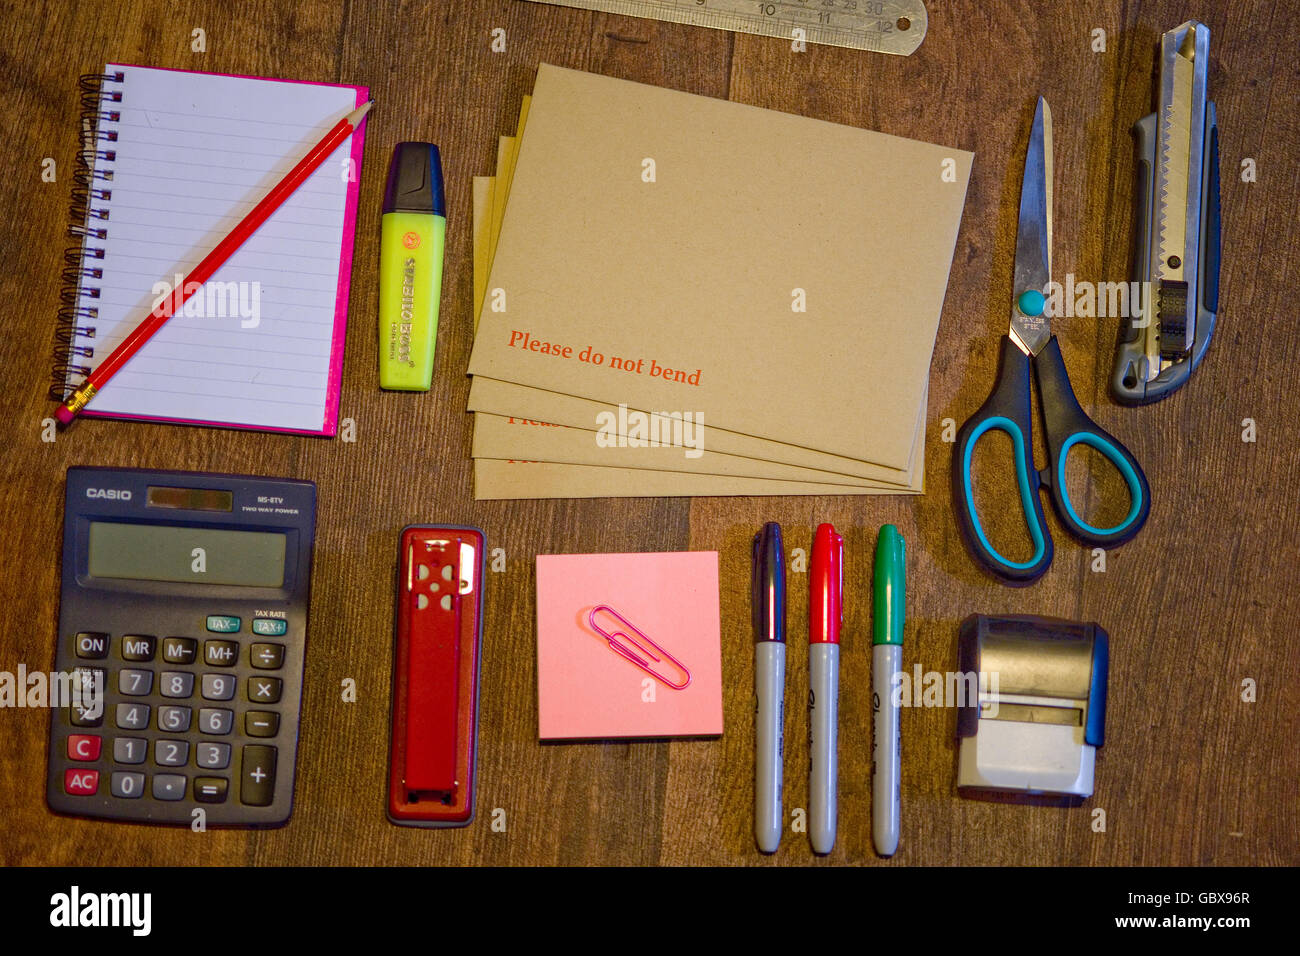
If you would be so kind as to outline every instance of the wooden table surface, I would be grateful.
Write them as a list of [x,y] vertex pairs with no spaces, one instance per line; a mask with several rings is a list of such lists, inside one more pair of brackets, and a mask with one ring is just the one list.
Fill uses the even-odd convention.
[[[788,546],[808,546],[816,523],[832,520],[847,536],[839,839],[829,863],[872,864],[869,798],[871,555],[879,525],[896,523],[910,548],[906,667],[956,671],[956,627],[970,613],[1034,613],[1099,622],[1112,636],[1109,725],[1093,798],[1081,809],[1029,807],[962,800],[955,795],[954,711],[935,707],[904,710],[903,835],[895,864],[1293,864],[1300,862],[1300,673],[1298,545],[1300,323],[1296,317],[1295,197],[1300,190],[1300,13],[1284,3],[929,3],[929,36],[911,58],[811,46],[795,54],[789,42],[509,0],[387,3],[86,1],[33,6],[4,3],[0,24],[0,81],[9,121],[1,149],[3,176],[0,514],[4,514],[0,670],[49,670],[57,621],[63,476],[69,465],[139,466],[300,477],[319,485],[318,528],[294,817],[279,831],[194,832],[55,817],[43,802],[48,713],[0,709],[0,861],[31,864],[809,864],[807,836],[788,832],[774,859],[756,853],[752,833],[752,658],[748,595],[750,538],[765,520],[783,522]],[[470,177],[492,172],[497,134],[512,131],[521,99],[543,61],[964,148],[976,155],[932,367],[923,498],[666,499],[473,502],[466,369],[471,342]],[[51,442],[42,441],[45,398],[77,131],[78,77],[110,61],[368,85],[376,102],[365,145],[341,414],[356,421],[356,441],[88,420]],[[1128,279],[1134,159],[1129,126],[1151,108],[1154,45],[1160,33],[1199,13],[1212,29],[1210,85],[1222,125],[1224,249],[1220,324],[1206,361],[1183,392],[1148,409],[1120,409],[1105,394],[1116,319],[1058,321],[1066,363],[1084,408],[1134,450],[1151,480],[1154,504],[1146,530],[1092,571],[1092,555],[1059,531],[1053,569],[1034,587],[1010,590],[977,572],[954,526],[943,419],[964,420],[986,397],[1006,316],[1020,168],[1035,93],[1048,97],[1056,123],[1055,272],[1099,281]],[[720,552],[725,733],[719,740],[541,745],[537,741],[533,557],[547,553],[686,549]],[[431,832],[392,827],[384,818],[397,531],[409,522],[474,523],[507,555],[505,572],[489,575],[482,675],[478,821],[467,830]],[[449,232],[435,388],[427,395],[382,393],[376,388],[376,270],[383,175],[394,143],[412,138],[440,143],[446,171]],[[805,577],[792,576],[785,806],[806,807]],[[1071,465],[1074,494],[1094,499],[1105,474]],[[57,160],[58,183],[41,182],[42,158]],[[1016,516],[993,526],[1000,542],[1015,535]],[[191,30],[206,30],[207,52],[191,52]],[[505,29],[506,51],[490,50],[494,27]],[[357,702],[342,701],[344,679],[356,680]],[[1257,182],[1241,181],[1243,160],[1254,159]],[[979,493],[1010,493],[1003,475]],[[1254,420],[1257,441],[1243,442],[1243,419]],[[1093,52],[1095,28],[1105,30],[1105,52]]]

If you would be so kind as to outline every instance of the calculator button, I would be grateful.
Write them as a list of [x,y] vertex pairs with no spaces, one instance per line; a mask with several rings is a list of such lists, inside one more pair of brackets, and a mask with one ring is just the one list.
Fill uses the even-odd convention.
[[139,703],[124,703],[117,704],[116,723],[119,728],[126,729],[142,729],[147,728],[151,711],[150,705]]
[[188,761],[189,745],[188,741],[168,740],[156,740],[154,747],[154,762],[161,766],[182,766]]
[[152,690],[154,673],[149,670],[124,669],[119,672],[118,689],[121,694],[132,696],[147,696]]
[[237,680],[233,675],[219,674],[203,674],[202,679],[202,697],[209,700],[228,700],[233,699]]
[[283,666],[285,651],[284,645],[269,643],[253,643],[250,650],[250,658],[252,666],[259,669],[277,669]]
[[106,686],[106,673],[104,669],[79,666],[73,669],[69,688],[72,694],[72,699],[69,706],[69,718],[72,725],[80,727],[98,727],[103,723],[104,693]]
[[224,735],[231,733],[233,718],[233,712],[227,709],[213,708],[202,708],[199,713],[199,730],[204,734]]
[[102,699],[102,694],[106,687],[106,671],[102,668],[97,668],[78,666],[72,670],[72,682],[76,685],[70,688],[73,692],[81,695],[80,700],[93,702]]
[[159,800],[178,801],[184,798],[187,780],[186,776],[174,774],[158,774],[153,777],[152,790],[153,797]]
[[275,747],[263,745],[246,745],[242,748],[241,757],[242,773],[240,799],[243,804],[254,806],[268,806],[272,803],[274,792],[277,752]]
[[107,657],[109,648],[109,635],[101,632],[80,632],[75,635],[74,642],[76,657],[84,659],[101,659]]
[[141,738],[133,738],[119,737],[114,740],[114,762],[125,764],[141,764],[147,759],[148,741]]
[[72,726],[81,727],[98,727],[102,725],[103,719],[103,708],[102,704],[85,705],[73,704],[69,705],[69,721]]
[[99,759],[101,753],[102,737],[95,735],[70,735],[67,739],[67,755],[69,759],[79,761],[93,761]]
[[191,638],[177,637],[166,637],[163,642],[163,660],[168,663],[186,665],[191,664],[195,661],[197,653],[197,641]]
[[279,727],[279,714],[274,712],[260,711],[250,711],[245,714],[245,735],[251,737],[272,737],[277,734]]
[[154,636],[140,635],[123,635],[121,649],[121,655],[124,660],[135,662],[145,662],[153,660],[157,649],[157,640]]
[[80,770],[70,769],[65,771],[65,792],[72,795],[92,795],[97,792],[99,774],[97,770]]
[[201,742],[196,745],[195,758],[195,764],[199,767],[206,769],[224,769],[229,765],[231,750],[230,744],[220,743]]
[[136,799],[142,796],[144,792],[145,777],[143,773],[127,772],[116,772],[111,775],[111,792],[113,796],[128,799]]
[[254,634],[262,636],[282,636],[287,633],[288,623],[286,619],[266,618],[254,618],[251,623],[251,629]]
[[279,678],[269,677],[249,677],[247,684],[247,697],[250,702],[259,703],[274,703],[280,700],[282,689],[282,682]]
[[208,631],[218,633],[237,633],[240,629],[241,625],[241,621],[239,617],[223,615],[208,615],[206,621],[206,627]]
[[204,646],[204,659],[206,664],[210,666],[232,666],[237,662],[239,646],[238,642],[223,640],[207,640]]
[[191,717],[191,708],[179,706],[160,706],[158,710],[157,727],[161,730],[174,733],[188,731]]
[[194,797],[196,801],[203,803],[223,803],[226,799],[228,787],[228,779],[218,777],[196,777],[194,784]]
[[163,697],[174,698],[187,698],[191,696],[193,691],[194,674],[186,672],[175,672],[165,671],[160,673],[160,693]]

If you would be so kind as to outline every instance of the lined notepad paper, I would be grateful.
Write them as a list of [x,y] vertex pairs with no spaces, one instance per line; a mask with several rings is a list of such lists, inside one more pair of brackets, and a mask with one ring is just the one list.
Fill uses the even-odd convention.
[[[339,119],[367,99],[365,88],[184,72],[108,64],[103,90],[121,92],[121,103],[104,103],[94,187],[108,192],[91,203],[90,229],[105,229],[106,237],[84,240],[84,267],[103,272],[83,279],[78,304],[97,309],[93,337],[79,337],[75,344],[93,348],[89,366],[103,359],[306,153]],[[85,414],[325,434],[336,432],[362,138],[358,131],[315,172],[97,395]],[[105,142],[104,132],[116,132],[116,142]]]

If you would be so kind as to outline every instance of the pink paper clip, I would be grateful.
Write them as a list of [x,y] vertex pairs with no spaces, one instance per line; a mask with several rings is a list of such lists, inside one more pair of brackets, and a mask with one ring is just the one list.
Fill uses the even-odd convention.
[[[660,682],[675,690],[683,690],[691,684],[692,677],[689,669],[615,610],[607,605],[599,605],[592,609],[588,617],[589,626],[598,634],[606,639],[610,649],[629,660]],[[650,667],[646,660],[621,642],[620,638],[629,641],[656,663],[662,659],[648,648],[654,648],[685,675],[685,682],[676,684]],[[623,630],[607,631],[596,623],[596,615],[602,611],[606,612],[637,636],[633,637]]]

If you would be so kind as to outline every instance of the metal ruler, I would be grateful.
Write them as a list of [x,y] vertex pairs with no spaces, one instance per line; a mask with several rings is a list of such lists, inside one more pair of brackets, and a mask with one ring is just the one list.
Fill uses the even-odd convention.
[[926,35],[928,20],[923,0],[530,0],[536,2],[753,34],[907,56],[917,49]]

